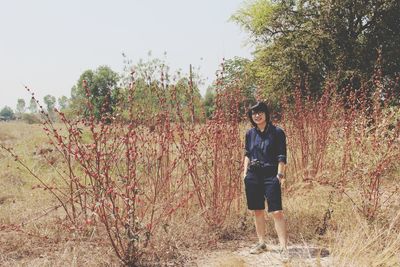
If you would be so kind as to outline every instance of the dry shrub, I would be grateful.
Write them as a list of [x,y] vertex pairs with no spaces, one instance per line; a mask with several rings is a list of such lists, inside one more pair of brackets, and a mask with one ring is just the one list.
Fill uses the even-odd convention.
[[[334,84],[328,83],[323,95],[316,100],[308,94],[304,95],[298,88],[294,96],[294,106],[286,106],[284,119],[281,124],[288,133],[289,163],[289,170],[294,186],[290,190],[296,190],[298,180],[310,183],[317,183],[332,187],[349,198],[361,214],[370,220],[374,220],[385,199],[381,190],[382,186],[385,182],[384,178],[390,175],[396,167],[400,152],[400,109],[396,106],[391,106],[397,86],[382,88],[382,78],[377,74],[372,82],[364,82],[359,89],[348,87],[338,90]],[[398,186],[394,186],[391,192],[398,192]],[[387,98],[381,98],[385,92]]]
[[[353,216],[353,219],[348,222],[353,224],[346,227],[342,227],[335,235],[331,250],[333,255],[333,262],[335,266],[398,266],[400,263],[400,254],[399,250],[400,244],[400,232],[398,229],[397,231],[390,227],[375,224],[371,225],[362,218],[357,216]],[[391,225],[397,220],[399,216],[394,218]]]
[[[239,238],[241,234],[254,232],[253,223],[249,214],[244,212],[242,174],[244,126],[241,122],[239,89],[217,84],[216,110],[212,119],[201,123],[202,118],[196,116],[193,100],[193,83],[189,78],[188,102],[182,104],[177,87],[162,80],[149,83],[146,92],[153,95],[159,110],[146,110],[146,105],[136,106],[135,92],[137,85],[133,79],[127,93],[126,110],[96,118],[90,101],[91,93],[87,88],[87,116],[73,120],[58,112],[62,126],[56,124],[42,109],[43,125],[48,141],[35,149],[36,156],[41,157],[50,169],[45,172],[34,168],[6,142],[0,142],[0,147],[11,155],[38,183],[34,188],[46,190],[57,200],[57,223],[52,222],[67,240],[78,238],[84,242],[95,236],[107,244],[123,264],[133,266],[153,262],[170,261],[180,265],[186,259],[182,252],[189,247],[210,247],[219,239],[226,240]],[[357,98],[368,93],[346,94],[338,93],[334,84],[328,84],[322,98],[301,95],[299,91],[294,95],[294,106],[284,105],[282,125],[288,137],[289,164],[288,173],[289,185],[284,191],[290,236],[293,242],[311,241],[332,242],[336,230],[343,243],[347,240],[343,235],[350,235],[342,221],[352,216],[353,208],[368,221],[379,223],[392,220],[391,214],[384,210],[397,188],[393,187],[391,192],[383,192],[383,188],[390,188],[390,181],[383,178],[397,172],[395,167],[399,154],[399,111],[381,102],[377,92],[373,97]],[[333,250],[342,263],[347,261],[347,254],[335,246]],[[369,242],[368,246],[387,258],[390,253]],[[384,238],[393,247],[396,243],[388,233]],[[396,221],[391,228],[394,234],[399,229]],[[82,254],[75,252],[66,254],[76,258]],[[379,237],[378,232],[372,232],[372,241]],[[354,246],[361,256],[364,247]],[[53,230],[47,235],[59,238]],[[273,229],[273,221],[269,219],[269,229]],[[356,233],[354,237],[364,237],[364,233]],[[270,237],[275,237],[274,231],[269,231]],[[376,87],[380,86],[377,78]]]
[[22,113],[22,117],[21,119],[25,122],[29,124],[41,124],[41,120],[39,115],[38,114],[34,114],[24,113],[23,115]]
[[8,123],[10,122],[4,123],[6,122],[0,122],[0,142],[3,143],[10,143],[14,141],[17,138],[16,133],[15,131],[12,131],[12,128],[15,128],[16,124],[17,123],[12,122]]
[[[16,137],[11,134],[7,132],[2,132],[0,135],[0,141],[3,142],[10,142],[15,139],[15,138]],[[2,124],[4,124],[3,122]]]
[[[28,235],[25,233],[10,231],[6,231],[3,229],[0,235],[0,258],[1,266],[94,266],[119,266],[118,261],[114,253],[107,243],[102,242],[98,240],[64,240],[44,239],[37,236]],[[46,232],[45,226],[43,226],[42,232]]]
[[[219,92],[218,108],[212,121],[197,125],[192,100],[186,108],[176,96],[177,87],[171,85],[170,92],[173,102],[167,102],[166,92],[163,88],[164,84],[149,83],[149,91],[153,93],[161,108],[159,112],[153,113],[149,121],[138,120],[134,111],[136,83],[133,79],[128,92],[128,103],[131,111],[122,115],[105,113],[99,120],[95,115],[90,92],[84,81],[87,98],[87,117],[74,120],[67,119],[63,113],[56,111],[63,126],[56,125],[53,119],[40,107],[43,121],[42,125],[49,144],[36,148],[35,155],[43,158],[57,178],[48,179],[34,169],[9,146],[0,143],[1,147],[11,155],[20,167],[36,179],[38,183],[33,188],[47,190],[58,202],[57,206],[64,212],[64,218],[57,224],[67,233],[84,237],[90,228],[99,227],[107,238],[116,255],[124,264],[132,266],[141,264],[143,258],[161,257],[153,248],[157,241],[156,236],[174,222],[174,218],[183,218],[179,223],[184,223],[193,219],[192,210],[198,210],[200,220],[211,229],[219,229],[233,208],[239,209],[241,201],[236,201],[241,193],[241,172],[242,152],[241,133],[239,128],[238,99],[234,97],[234,92]],[[174,249],[167,248],[163,254],[167,259],[168,249],[174,254]],[[190,79],[190,92],[193,85]],[[175,113],[170,112],[176,107]]]
[[340,105],[335,94],[335,85],[329,82],[325,88],[322,97],[316,99],[310,95],[304,96],[300,88],[296,88],[294,94],[293,104],[290,104],[288,98],[284,103],[284,118],[282,122],[283,126],[289,137],[287,141],[290,152],[290,169],[293,182],[300,181],[321,181],[321,173],[327,163],[326,161],[327,151],[332,140],[331,134],[335,122],[337,109]]

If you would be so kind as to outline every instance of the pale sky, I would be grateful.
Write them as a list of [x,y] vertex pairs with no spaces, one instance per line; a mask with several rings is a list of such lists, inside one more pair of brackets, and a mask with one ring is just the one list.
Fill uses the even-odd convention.
[[[123,68],[122,51],[135,63],[140,59],[146,59],[150,50],[155,58],[164,58],[163,53],[167,53],[167,62],[173,70],[181,69],[187,73],[190,64],[200,68],[200,73],[207,84],[214,79],[216,70],[224,57],[228,59],[237,56],[251,58],[252,48],[247,44],[248,36],[239,26],[232,22],[228,21],[230,16],[243,5],[243,0],[85,0],[0,0],[0,109],[7,105],[15,109],[18,98],[24,98],[28,106],[30,95],[24,90],[24,84],[33,89],[42,101],[43,95],[50,94],[58,97],[62,95],[70,96],[70,90],[84,70],[96,68],[101,65],[107,65],[120,74]],[[203,95],[207,86],[203,86],[200,91]]]

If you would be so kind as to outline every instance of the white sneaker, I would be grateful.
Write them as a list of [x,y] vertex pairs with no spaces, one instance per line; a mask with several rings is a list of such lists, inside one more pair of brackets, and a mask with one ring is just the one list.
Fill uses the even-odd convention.
[[253,247],[250,251],[250,254],[259,254],[267,250],[267,247],[265,243],[258,243],[257,245]]
[[280,254],[280,258],[282,262],[288,262],[290,259],[290,255],[288,249],[281,249],[279,253]]

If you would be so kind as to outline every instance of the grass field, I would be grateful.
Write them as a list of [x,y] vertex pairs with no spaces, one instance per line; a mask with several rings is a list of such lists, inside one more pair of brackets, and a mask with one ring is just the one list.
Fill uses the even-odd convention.
[[[233,125],[225,134],[226,125],[202,124],[187,128],[172,124],[154,129],[140,128],[130,132],[124,127],[118,129],[104,126],[104,130],[78,125],[74,129],[83,129],[82,138],[74,143],[68,137],[71,132],[60,123],[52,124],[61,136],[79,151],[63,154],[63,145],[54,145],[54,136],[47,137],[42,125],[30,125],[19,122],[2,122],[0,126],[0,143],[5,147],[11,147],[18,157],[17,161],[4,149],[0,150],[0,259],[1,266],[118,266],[123,258],[131,265],[160,264],[196,266],[196,258],[203,258],[209,252],[239,241],[254,242],[256,237],[251,215],[246,209],[241,175],[244,131],[250,126],[243,123]],[[324,252],[294,260],[289,266],[307,265],[306,259],[312,257],[316,266],[320,257],[328,257],[331,266],[400,266],[400,197],[399,193],[400,167],[399,111],[394,109],[376,114],[381,119],[372,125],[357,111],[347,117],[339,109],[322,114],[309,107],[309,112],[287,114],[287,118],[278,123],[287,133],[289,157],[287,175],[288,179],[284,189],[284,204],[291,246],[312,246]],[[236,260],[222,252],[214,266],[245,265],[241,259]],[[271,243],[277,243],[273,222],[268,219],[268,237]],[[62,206],[50,191],[60,192]],[[97,168],[85,163],[98,162]],[[38,178],[49,187],[40,186]],[[136,213],[133,218],[126,210]]]
[[[368,136],[353,145],[346,144],[345,133],[336,124],[332,124],[326,146],[318,149],[324,149],[324,163],[310,180],[310,169],[301,166],[301,158],[295,158],[300,152],[296,150],[305,145],[296,141],[295,128],[286,121],[282,126],[287,130],[289,149],[288,181],[284,191],[284,202],[291,245],[310,244],[328,252],[331,263],[335,266],[395,266],[400,264],[400,198],[398,192],[398,183],[400,178],[399,157],[399,140],[395,138],[390,147],[384,142],[377,143],[378,147],[387,149],[391,155],[377,153],[378,149],[374,149],[373,136]],[[171,185],[183,179],[182,186],[169,187],[170,192],[143,203],[149,207],[154,206],[152,216],[161,216],[150,231],[138,233],[147,235],[136,248],[140,253],[137,263],[144,262],[161,264],[184,265],[194,264],[205,253],[236,240],[255,241],[255,232],[251,215],[245,208],[241,183],[234,183],[238,191],[228,195],[223,194],[232,178],[241,180],[240,161],[234,164],[233,168],[214,169],[227,177],[216,185],[202,184],[205,179],[223,179],[209,171],[214,167],[208,160],[215,155],[199,145],[191,151],[198,156],[209,153],[202,162],[198,162],[197,172],[189,172],[184,168],[190,168],[190,158],[181,160],[176,170],[168,172],[166,168],[146,169],[150,161],[143,160],[143,164],[138,166],[138,172],[170,177]],[[39,182],[5,151],[0,150],[0,226],[0,261],[2,266],[111,266],[120,264],[101,219],[77,229],[68,220],[60,204],[46,189],[36,187]],[[60,175],[56,171],[64,166],[60,155],[50,144],[40,125],[30,125],[19,122],[0,123],[0,144],[12,148],[22,161],[47,184],[59,184]],[[183,201],[170,201],[171,196],[175,196],[181,200],[185,198],[177,192],[195,188],[193,173],[197,175],[199,194],[204,194],[203,198],[190,197]],[[170,164],[179,156],[181,145],[170,146]],[[271,218],[268,222],[268,235],[272,244],[277,242]],[[368,175],[374,175],[379,171],[379,188],[372,187]],[[237,140],[232,156],[240,158],[242,140]],[[232,198],[227,202],[213,203],[213,194]],[[152,179],[150,183],[143,180],[141,185],[151,191],[156,188]],[[161,203],[167,203],[176,207],[175,211],[167,214],[159,210],[169,208]],[[241,139],[247,126],[238,125],[240,132],[237,136]],[[141,223],[148,222],[150,213],[144,213],[141,217]],[[149,158],[159,155],[157,151],[150,152],[148,147],[146,154]],[[228,266],[231,259],[227,258],[226,262],[219,260],[217,266]],[[304,264],[306,259],[299,259],[291,265],[296,266]],[[176,134],[170,144],[185,138]],[[203,126],[199,126],[190,133],[201,132]],[[160,166],[164,166],[165,157],[161,157]],[[148,145],[153,142],[138,138]],[[222,215],[218,208],[228,210]],[[341,168],[347,168],[343,178]],[[57,128],[62,128],[62,124],[56,124]],[[380,166],[380,160],[384,162],[384,166]],[[209,212],[217,209],[217,213]],[[348,149],[343,150],[345,144]]]

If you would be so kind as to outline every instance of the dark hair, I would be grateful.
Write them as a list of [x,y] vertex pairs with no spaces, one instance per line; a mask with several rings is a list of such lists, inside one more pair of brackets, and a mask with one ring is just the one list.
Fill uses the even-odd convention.
[[251,123],[254,127],[257,127],[257,125],[252,118],[252,113],[255,112],[265,112],[266,122],[268,125],[270,118],[270,113],[267,104],[264,102],[257,102],[256,104],[250,107],[247,113],[249,119]]

